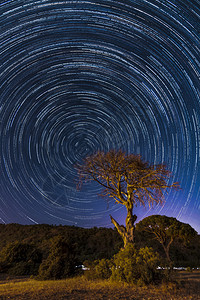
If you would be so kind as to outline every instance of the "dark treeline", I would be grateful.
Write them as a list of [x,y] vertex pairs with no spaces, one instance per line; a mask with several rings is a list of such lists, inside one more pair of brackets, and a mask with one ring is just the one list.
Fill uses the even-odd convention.
[[119,251],[123,244],[121,238],[117,232],[117,231],[110,228],[96,228],[96,227],[88,229],[72,226],[59,226],[43,224],[38,225],[0,224],[0,273],[7,273],[13,275],[38,275],[42,279],[55,278],[59,279],[65,277],[72,276],[80,270],[77,266],[82,265],[84,261],[92,261],[104,258],[109,258]]
[[[72,226],[58,226],[43,224],[38,225],[0,224],[0,272],[15,275],[33,275],[37,276],[39,273],[41,280],[44,276],[45,280],[52,277],[59,278],[65,277],[69,274],[74,275],[77,271],[77,266],[84,264],[85,261],[91,261],[103,259],[111,259],[123,246],[123,241],[116,229],[108,228],[92,228],[88,229]],[[171,245],[170,253],[174,266],[191,267],[200,267],[200,236],[198,235],[187,244],[182,243],[184,242],[178,240]],[[139,249],[147,246],[152,247],[154,251],[158,252],[161,258],[166,259],[162,248],[158,241],[155,240],[152,235],[146,232],[136,232],[135,246]],[[60,268],[61,264],[65,268]]]
[[12,223],[14,224],[0,224],[0,250],[10,243],[16,242],[17,241],[21,243],[30,244],[35,246],[42,252],[44,257],[47,256],[49,251],[52,246],[53,241],[59,237],[64,239],[70,245],[75,249],[79,261],[82,262],[85,260],[91,260],[105,258],[109,258],[119,251],[123,244],[121,238],[117,232],[111,228],[98,228],[96,227],[88,229],[79,227],[72,226],[52,225],[45,224],[33,225],[22,225]]

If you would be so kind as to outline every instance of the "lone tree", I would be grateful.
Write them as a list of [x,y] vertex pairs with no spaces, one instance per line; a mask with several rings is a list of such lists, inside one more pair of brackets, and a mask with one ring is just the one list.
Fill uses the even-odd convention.
[[166,256],[167,259],[170,264],[172,263],[170,256],[170,247],[174,240],[178,240],[182,241],[186,244],[194,237],[198,234],[197,233],[189,224],[183,223],[177,220],[176,218],[159,215],[153,215],[145,218],[136,225],[136,229],[139,231],[144,231],[153,234],[155,238],[162,246],[165,252]]
[[106,153],[100,151],[85,158],[83,165],[77,167],[80,175],[80,182],[89,180],[93,180],[99,183],[104,189],[102,195],[113,198],[116,203],[126,206],[127,211],[126,226],[120,225],[118,223],[111,215],[110,217],[112,222],[118,231],[122,238],[124,243],[124,248],[129,243],[133,243],[134,241],[135,222],[138,217],[134,214],[133,216],[133,207],[139,204],[143,206],[147,204],[151,207],[155,204],[162,204],[164,199],[163,191],[167,188],[178,187],[178,183],[169,184],[167,183],[171,174],[163,164],[151,165],[147,162],[143,161],[140,155],[131,154],[127,155],[120,150],[118,151],[112,150]]

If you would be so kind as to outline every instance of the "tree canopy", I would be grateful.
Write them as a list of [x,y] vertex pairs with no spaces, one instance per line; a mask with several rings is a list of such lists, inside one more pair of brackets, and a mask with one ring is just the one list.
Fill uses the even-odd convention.
[[170,255],[170,247],[174,240],[177,239],[181,240],[186,243],[190,241],[191,239],[197,235],[197,232],[188,224],[183,223],[177,220],[176,218],[159,215],[153,215],[148,217],[147,217],[140,221],[136,226],[137,230],[142,230],[153,234],[155,238],[156,239],[157,239],[162,246],[165,252],[168,262],[171,262]]
[[111,216],[111,220],[122,237],[124,242],[125,247],[129,242],[133,242],[134,238],[134,224],[137,218],[133,213],[133,207],[139,205],[145,206],[148,205],[151,207],[155,204],[162,204],[164,200],[164,195],[163,191],[167,188],[178,188],[178,183],[169,183],[169,180],[171,173],[164,164],[152,165],[147,162],[143,161],[140,155],[126,154],[120,150],[118,151],[112,150],[106,153],[100,151],[85,158],[84,162],[78,169],[81,181],[93,180],[99,183],[103,187],[102,195],[104,196],[113,198],[116,203],[124,205],[127,209],[126,228],[122,225],[120,226]]

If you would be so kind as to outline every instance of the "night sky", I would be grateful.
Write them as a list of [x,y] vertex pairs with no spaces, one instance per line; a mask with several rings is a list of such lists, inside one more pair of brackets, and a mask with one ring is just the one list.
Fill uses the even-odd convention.
[[100,150],[121,149],[127,153],[141,154],[144,159],[154,164],[165,163],[173,175],[169,182],[178,181],[182,189],[178,191],[170,191],[165,195],[166,203],[162,206],[158,206],[153,209],[137,207],[133,210],[138,216],[138,221],[151,214],[159,214],[176,217],[180,221],[191,224],[200,234],[200,62],[200,2],[196,0],[89,0],[85,1],[23,0],[0,0],[0,223],[10,223],[33,224],[41,223],[74,225],[84,227],[102,226],[111,227],[110,214],[120,223],[124,223],[126,212],[123,207],[111,200],[102,199],[98,195],[101,191],[100,186],[94,183],[84,184],[79,192],[76,188],[77,173],[73,165],[80,164],[85,156]]

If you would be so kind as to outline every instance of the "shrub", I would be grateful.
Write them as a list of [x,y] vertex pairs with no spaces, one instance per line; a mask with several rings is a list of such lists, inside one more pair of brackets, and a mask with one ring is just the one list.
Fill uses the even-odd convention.
[[154,252],[152,248],[145,247],[138,250],[132,244],[128,244],[126,248],[119,251],[119,253],[114,256],[114,264],[112,268],[112,274],[111,279],[115,281],[124,281],[130,283],[147,284],[156,282],[160,279],[159,272],[157,269],[159,258],[158,254]]
[[85,272],[85,274],[86,278],[90,280],[95,279],[109,279],[112,273],[111,269],[112,267],[112,260],[106,259],[100,259],[102,260],[97,260],[93,262],[87,262],[89,261],[84,262],[84,266],[88,269]]
[[61,237],[57,237],[52,240],[52,244],[49,255],[48,255],[47,259],[43,260],[39,268],[39,273],[37,278],[40,279],[44,280],[51,279],[58,279],[70,277],[75,274],[76,268],[77,263],[73,247],[69,245],[69,244],[66,240]]
[[112,273],[111,269],[112,265],[112,260],[104,259],[100,259],[98,263],[95,268],[96,273],[96,277],[100,279],[106,279],[110,278],[110,277]]
[[186,268],[187,273],[188,272],[192,272],[193,270],[190,266]]

